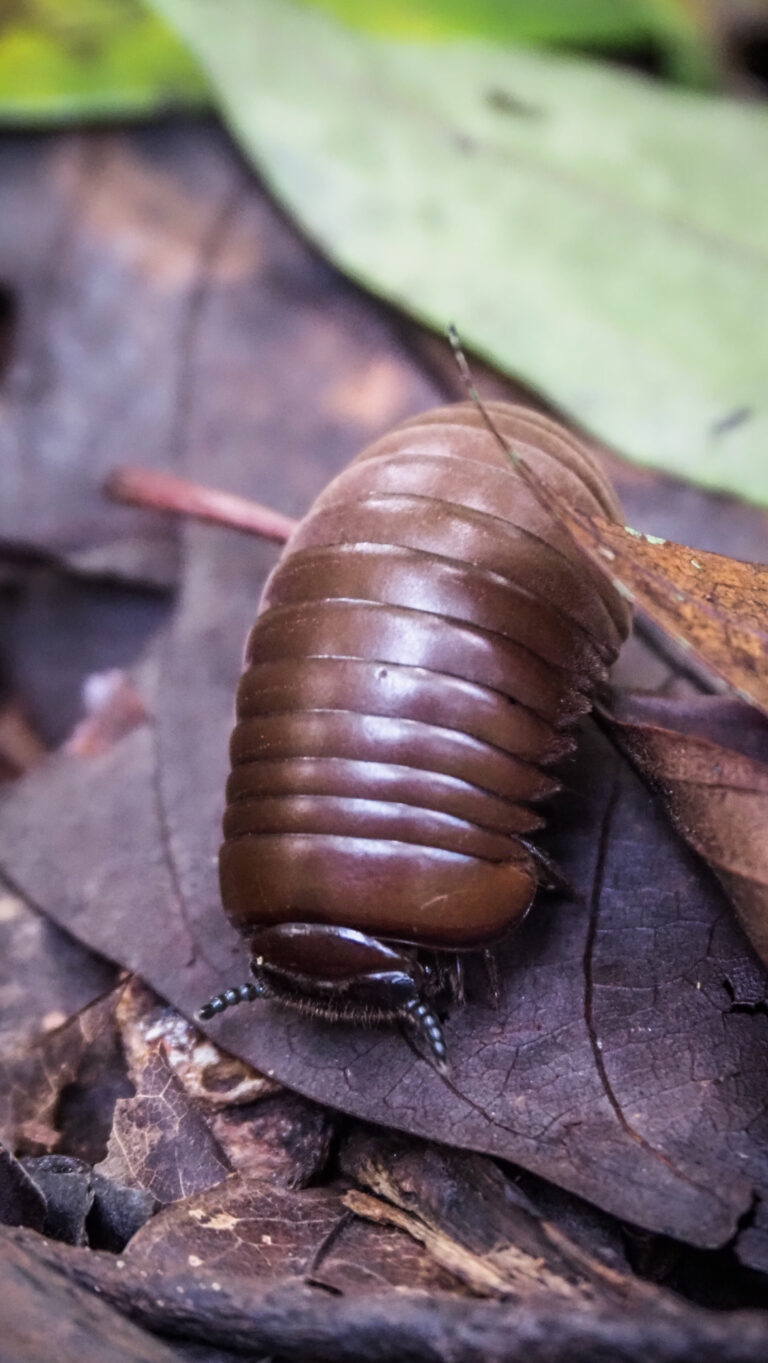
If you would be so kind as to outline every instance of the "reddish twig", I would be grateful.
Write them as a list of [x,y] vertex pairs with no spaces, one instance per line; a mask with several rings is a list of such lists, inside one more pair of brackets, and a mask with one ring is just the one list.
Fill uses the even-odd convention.
[[120,466],[110,474],[104,485],[104,493],[113,500],[126,504],[193,517],[280,542],[288,540],[296,524],[293,519],[247,498],[215,490],[171,474],[157,472],[134,466]]

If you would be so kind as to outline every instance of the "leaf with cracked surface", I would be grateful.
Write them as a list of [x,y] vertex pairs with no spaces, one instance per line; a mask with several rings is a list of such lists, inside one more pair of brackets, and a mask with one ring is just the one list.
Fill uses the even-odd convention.
[[[454,1066],[453,1087],[443,1084],[394,1032],[330,1027],[259,1003],[212,1024],[210,1034],[262,1071],[323,1103],[389,1125],[510,1159],[634,1222],[700,1245],[721,1245],[735,1234],[755,1191],[768,1188],[764,1096],[768,1067],[765,1015],[735,1011],[723,982],[748,955],[718,891],[680,844],[632,771],[588,728],[579,762],[564,773],[570,790],[553,810],[550,847],[581,896],[578,902],[542,898],[519,934],[504,946],[502,1005],[490,1007],[481,977],[473,980],[468,1007],[453,1012],[447,1027]],[[210,993],[244,976],[245,952],[221,914],[215,868],[232,706],[243,644],[273,549],[218,530],[184,526],[183,585],[177,612],[135,681],[151,721],[96,756],[61,753],[4,795],[0,812],[0,865],[35,903],[106,957],[130,966],[189,1017]],[[434,400],[434,389],[405,360],[382,321],[277,224],[255,191],[246,195],[236,221],[264,251],[265,269],[220,289],[207,280],[192,325],[172,333],[185,352],[182,416],[178,463],[184,473],[295,511],[376,431]],[[93,442],[86,432],[67,440],[80,488]],[[143,163],[154,150],[173,184],[165,135],[148,136],[135,153]],[[179,175],[196,159],[219,155],[207,135],[188,145]],[[148,345],[129,388],[134,397],[158,358]],[[130,315],[132,274],[127,270],[113,296]],[[109,365],[97,355],[89,326],[97,382],[107,389]],[[147,327],[158,321],[161,296],[153,294]],[[713,503],[703,499],[685,506],[711,517]],[[729,523],[735,540],[745,523],[734,509]],[[751,512],[756,544],[766,528]],[[163,369],[146,401],[157,401]]]
[[[583,902],[541,902],[503,952],[503,997],[498,1010],[484,1003],[481,981],[446,1026],[455,1075],[446,1085],[393,1034],[318,1023],[260,1003],[215,1023],[215,1034],[231,1051],[318,1101],[399,1128],[511,1159],[633,1222],[702,1245],[722,1244],[733,1235],[756,1190],[768,1187],[768,1151],[762,1117],[768,1069],[768,1017],[734,1010],[723,981],[744,950],[718,893],[684,849],[639,781],[596,734],[589,732],[559,811],[550,846]],[[206,827],[207,844],[196,841],[201,824],[163,845],[150,799],[155,756],[150,734],[141,729],[86,767],[64,755],[20,785],[0,818],[0,856],[34,896],[94,947],[120,956],[188,1014],[213,990],[235,977],[243,950],[222,921],[210,860],[215,843],[215,822]],[[182,912],[169,858],[180,845],[186,910]],[[45,848],[36,847],[29,833],[42,817],[51,827]],[[173,723],[187,733],[188,712],[177,696]],[[163,923],[163,951],[156,944],[157,923]]]

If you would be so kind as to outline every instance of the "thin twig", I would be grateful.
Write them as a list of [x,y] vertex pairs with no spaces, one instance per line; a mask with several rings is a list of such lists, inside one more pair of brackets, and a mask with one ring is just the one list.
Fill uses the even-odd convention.
[[121,466],[112,471],[104,485],[105,495],[117,502],[199,519],[280,542],[286,542],[298,522],[285,515],[246,498],[216,490],[178,476],[133,466]]

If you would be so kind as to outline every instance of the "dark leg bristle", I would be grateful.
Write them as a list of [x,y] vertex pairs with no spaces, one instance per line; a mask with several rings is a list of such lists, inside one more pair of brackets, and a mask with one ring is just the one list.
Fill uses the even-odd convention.
[[458,1005],[463,1006],[466,1002],[465,976],[464,963],[463,957],[458,954],[453,959],[451,971],[451,987],[453,998]]
[[493,948],[486,948],[483,952],[483,961],[485,966],[488,982],[490,998],[493,1006],[498,1007],[500,1002],[501,994],[498,961]]
[[228,1009],[238,1004],[252,1001],[261,996],[264,992],[255,982],[247,982],[239,986],[228,988],[213,997],[198,1010],[198,1015],[201,1020],[208,1020]]

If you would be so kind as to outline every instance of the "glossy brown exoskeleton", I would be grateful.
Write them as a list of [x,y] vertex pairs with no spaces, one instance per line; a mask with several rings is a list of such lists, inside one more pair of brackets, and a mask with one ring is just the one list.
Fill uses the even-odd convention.
[[[445,1063],[445,1045],[433,1002],[450,981],[460,994],[460,954],[487,948],[517,924],[533,902],[541,865],[529,838],[543,823],[534,806],[558,788],[546,768],[574,747],[573,729],[628,632],[629,606],[534,497],[472,404],[459,404],[415,417],[364,451],[321,494],[288,543],[265,588],[238,692],[220,867],[223,908],[249,942],[254,982],[220,993],[200,1011],[205,1018],[244,1000],[266,996],[325,1017],[409,1022],[420,1032],[439,1068]],[[618,503],[586,445],[554,422],[527,409],[490,403],[493,422],[542,480],[587,513],[619,519]]]

